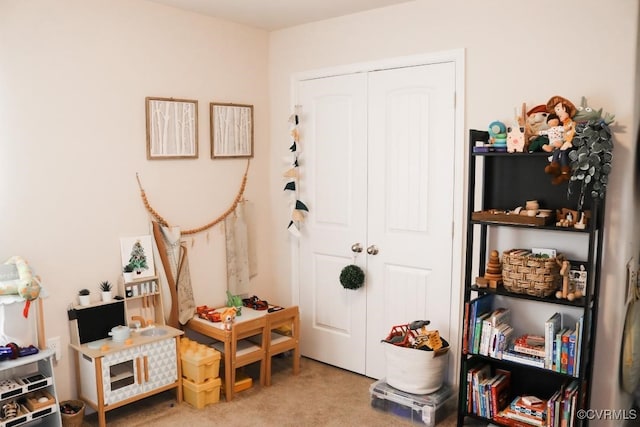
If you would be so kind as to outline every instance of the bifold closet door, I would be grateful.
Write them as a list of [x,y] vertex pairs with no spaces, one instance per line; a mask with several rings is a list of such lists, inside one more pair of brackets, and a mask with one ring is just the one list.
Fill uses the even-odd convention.
[[301,196],[311,209],[306,221],[302,224],[299,251],[299,278],[301,333],[300,344],[302,355],[361,374],[365,372],[366,288],[355,290],[345,290],[339,282],[340,271],[347,265],[355,263],[366,270],[366,252],[352,252],[352,246],[357,245],[366,249],[367,219],[367,105],[366,100],[367,74],[353,74],[300,82],[298,102],[301,106]]
[[375,247],[379,253],[367,257],[367,292],[366,375],[375,378],[385,377],[385,358],[383,346],[380,342],[394,325],[404,324],[416,320],[430,320],[433,329],[438,329],[443,337],[449,337],[453,226],[454,157],[454,108],[455,70],[452,62],[371,72],[368,76],[368,207],[367,248]]
[[[449,335],[453,201],[454,103],[455,70],[452,62],[323,78],[299,82],[298,99],[301,106],[302,182],[303,197],[311,209],[302,231],[299,248],[299,280],[301,324],[301,350],[303,355],[375,378],[385,376],[384,348],[380,343],[392,326],[420,319],[429,319],[444,337]],[[344,290],[339,281],[341,269],[352,262],[358,265],[366,272],[365,286],[357,290]]]

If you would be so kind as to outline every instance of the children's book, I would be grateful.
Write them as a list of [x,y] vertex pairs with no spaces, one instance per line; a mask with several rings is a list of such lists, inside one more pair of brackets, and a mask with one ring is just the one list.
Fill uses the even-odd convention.
[[545,369],[553,369],[553,348],[554,344],[555,336],[562,326],[562,316],[560,312],[555,312],[545,323]]

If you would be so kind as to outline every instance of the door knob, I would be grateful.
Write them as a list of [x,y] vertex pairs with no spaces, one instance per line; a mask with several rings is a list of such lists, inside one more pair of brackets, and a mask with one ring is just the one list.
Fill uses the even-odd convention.
[[367,253],[371,255],[377,255],[379,251],[377,247],[378,246],[372,245],[367,248]]
[[360,243],[354,243],[351,247],[352,252],[357,253],[361,253],[363,249]]

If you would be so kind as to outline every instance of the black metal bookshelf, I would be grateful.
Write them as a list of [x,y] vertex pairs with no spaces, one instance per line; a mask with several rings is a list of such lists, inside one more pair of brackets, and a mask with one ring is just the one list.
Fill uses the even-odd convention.
[[[583,319],[582,339],[577,350],[581,353],[577,376],[466,352],[463,334],[460,350],[460,380],[458,425],[462,425],[466,417],[501,424],[495,420],[477,415],[467,409],[468,371],[479,364],[488,364],[494,369],[505,369],[511,372],[511,397],[522,394],[532,394],[547,398],[564,383],[573,380],[579,381],[575,409],[589,409],[590,402],[598,308],[599,287],[603,245],[604,200],[592,200],[589,196],[585,197],[583,209],[590,211],[591,216],[585,229],[567,228],[553,224],[541,225],[529,225],[473,220],[472,213],[489,209],[510,210],[523,205],[528,200],[537,200],[542,207],[554,210],[569,207],[574,210],[578,199],[577,189],[569,198],[567,184],[553,185],[550,176],[543,172],[550,153],[473,152],[477,141],[488,142],[489,136],[487,132],[476,130],[469,130],[467,221],[464,287],[463,297],[465,304],[469,304],[473,299],[486,294],[500,295],[503,301],[519,300],[531,305],[531,310],[536,310],[537,304],[553,304],[559,312],[564,308],[579,310]],[[587,259],[578,261],[587,266],[587,281],[583,297],[574,300],[558,299],[553,295],[543,298],[510,292],[501,286],[496,289],[479,287],[474,282],[475,276],[483,276],[490,251],[494,249],[501,253],[509,248],[489,248],[489,231],[495,227],[503,229],[507,232],[517,233],[521,230],[532,230],[536,233],[572,233],[587,245]],[[575,425],[585,425],[588,421],[575,419]],[[549,235],[554,240],[558,234]],[[462,326],[468,321],[463,317]],[[544,324],[546,317],[539,320]]]

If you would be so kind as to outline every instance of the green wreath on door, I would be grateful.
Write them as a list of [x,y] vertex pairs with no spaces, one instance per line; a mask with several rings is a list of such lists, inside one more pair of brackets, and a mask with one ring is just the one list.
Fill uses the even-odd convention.
[[361,288],[364,284],[365,278],[365,273],[358,265],[352,264],[343,268],[340,275],[340,282],[345,289],[357,289]]

